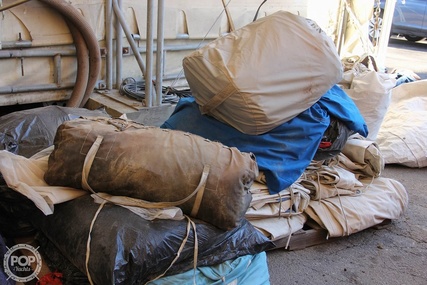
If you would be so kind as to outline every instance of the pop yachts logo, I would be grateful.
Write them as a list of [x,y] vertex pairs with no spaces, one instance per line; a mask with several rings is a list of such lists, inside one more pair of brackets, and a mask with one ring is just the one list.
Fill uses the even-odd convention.
[[37,249],[30,245],[24,244],[18,244],[8,249],[8,250],[4,256],[4,271],[9,277],[15,281],[20,282],[27,282],[39,277],[37,277],[42,267],[42,261],[41,256]]

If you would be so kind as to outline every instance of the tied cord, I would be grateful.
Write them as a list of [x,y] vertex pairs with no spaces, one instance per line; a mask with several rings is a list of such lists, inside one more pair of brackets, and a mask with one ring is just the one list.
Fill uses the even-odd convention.
[[[193,227],[194,235],[194,249],[193,256],[194,254],[193,273],[193,284],[196,285],[196,271],[197,267],[198,245],[198,241],[197,234],[196,225],[191,219],[191,218],[186,215],[184,216],[188,219],[186,230],[186,235],[183,240],[179,248],[175,258],[173,259],[171,263],[165,271],[161,274],[155,278],[145,283],[148,284],[153,281],[157,280],[164,276],[167,272],[175,263],[178,259],[184,248],[184,247],[188,240],[191,229]],[[99,214],[104,206],[108,201],[103,201],[98,208],[91,222],[86,247],[86,256],[85,261],[86,273],[88,280],[91,285],[94,285],[89,269],[90,250],[91,238],[91,234],[96,220]]]
[[104,203],[101,203],[94,216],[94,217],[91,222],[88,237],[86,247],[86,256],[85,260],[86,274],[88,278],[89,283],[92,285],[94,285],[94,284],[89,271],[89,267],[90,251],[91,235],[95,221],[97,218],[100,212],[106,203],[106,201],[102,202]]
[[336,189],[338,198],[340,203],[341,210],[344,218],[345,224],[345,228],[346,226],[345,230],[344,235],[348,236],[349,234],[349,229],[347,216],[345,210],[345,209],[342,204],[341,196],[336,186],[337,185],[334,185],[335,189]]
[[198,247],[198,243],[196,227],[195,223],[192,221],[190,217],[186,216],[188,220],[186,231],[186,235],[179,248],[175,258],[174,259],[166,270],[161,274],[155,278],[145,283],[145,284],[149,284],[151,282],[159,279],[164,276],[167,272],[179,258],[187,241],[192,227],[194,232],[194,251],[193,278],[193,284],[196,284],[196,273],[197,265]]
[[[336,185],[337,184],[334,184],[334,188],[335,188],[340,205],[340,209],[342,213],[344,220],[345,224],[344,235],[349,235],[349,229],[347,216],[345,210],[345,209],[342,204],[341,196]],[[316,170],[315,172],[317,176],[317,181],[319,193],[319,197],[318,202],[320,205],[322,202],[322,193],[323,189],[321,180],[320,179],[320,175],[321,171]],[[329,234],[328,232],[326,239],[329,239]]]
[[[173,202],[150,202],[138,199],[128,197],[116,196],[105,197],[101,196],[92,189],[88,183],[88,176],[97,152],[103,139],[103,136],[98,136],[85,157],[82,174],[82,185],[83,189],[87,190],[104,200],[99,207],[95,214],[90,226],[86,250],[86,258],[85,262],[86,268],[86,272],[90,284],[94,285],[89,270],[90,247],[91,239],[91,233],[95,222],[101,210],[107,202],[128,206],[133,206],[151,208],[158,208],[176,206],[184,203],[187,201],[197,193],[196,199],[191,212],[192,215],[197,215],[202,199],[210,169],[210,165],[205,165],[203,171],[202,176],[198,185],[194,191],[187,197],[181,200]],[[198,243],[196,225],[188,216],[185,217],[188,219],[186,235],[174,259],[164,273],[163,273],[151,281],[153,281],[158,279],[165,275],[166,273],[178,259],[187,241],[192,227],[194,232],[194,263],[193,270],[194,268],[193,283],[196,284],[196,274],[198,250]]]
[[[292,226],[290,221],[292,214],[292,209],[294,205],[295,201],[294,200],[294,194],[292,186],[289,187],[290,199],[290,205],[289,214],[284,217],[285,219],[286,217],[287,221],[289,227],[290,233],[287,239],[286,246],[285,244],[285,249],[288,249],[292,235]],[[279,203],[278,208],[279,206],[278,217],[281,218],[282,216],[282,203],[284,198],[282,196],[281,192],[278,193],[279,199]]]
[[147,208],[151,209],[156,208],[161,208],[177,206],[182,204],[190,200],[197,192],[196,200],[193,206],[191,213],[192,216],[196,216],[200,207],[208,177],[210,170],[210,166],[205,164],[200,181],[198,185],[194,191],[189,195],[181,200],[170,202],[151,202],[140,199],[122,196],[102,196],[97,193],[92,189],[88,183],[88,179],[89,173],[97,152],[99,150],[101,143],[103,139],[103,136],[98,136],[86,155],[84,162],[82,174],[82,185],[83,189],[87,190],[96,195],[100,198],[109,202],[116,204],[127,206],[131,206]]

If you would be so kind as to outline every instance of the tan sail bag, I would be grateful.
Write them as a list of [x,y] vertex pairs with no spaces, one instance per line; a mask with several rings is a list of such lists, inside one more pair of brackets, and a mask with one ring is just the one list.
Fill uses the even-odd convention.
[[192,93],[200,107],[202,113],[210,115],[244,133],[254,135],[265,133],[291,119],[310,107],[335,84],[342,79],[342,65],[335,46],[331,39],[320,29],[314,21],[283,11],[279,11],[249,24],[237,30],[219,38],[194,52],[183,59],[183,68]]

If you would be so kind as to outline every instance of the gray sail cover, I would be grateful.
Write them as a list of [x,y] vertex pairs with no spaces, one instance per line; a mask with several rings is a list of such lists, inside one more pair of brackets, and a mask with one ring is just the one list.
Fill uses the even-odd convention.
[[314,104],[320,97],[342,79],[342,65],[334,43],[318,26],[314,21],[285,11],[279,11],[256,21],[217,39],[192,53],[183,59],[183,68],[191,90],[203,114],[208,114],[244,133],[255,135],[265,133],[291,119]]

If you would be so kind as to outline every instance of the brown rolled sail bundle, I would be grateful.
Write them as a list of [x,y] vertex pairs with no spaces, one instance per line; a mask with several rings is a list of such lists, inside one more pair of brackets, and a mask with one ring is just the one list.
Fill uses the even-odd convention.
[[218,142],[213,142],[199,136],[185,132],[146,126],[120,119],[96,118],[84,118],[65,122],[58,127],[54,142],[54,149],[49,158],[48,167],[44,178],[49,185],[66,186],[131,198],[113,200],[150,208],[159,207],[178,206],[187,214],[223,229],[229,229],[239,225],[251,201],[251,195],[248,190],[258,174],[258,167],[253,154],[241,152],[236,148],[226,146]]

